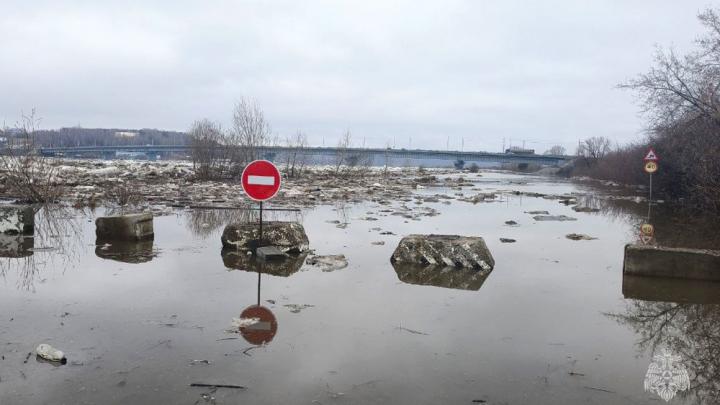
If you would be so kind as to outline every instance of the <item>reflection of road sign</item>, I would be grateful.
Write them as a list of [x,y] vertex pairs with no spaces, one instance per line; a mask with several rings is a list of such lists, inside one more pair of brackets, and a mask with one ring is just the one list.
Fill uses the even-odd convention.
[[651,174],[657,171],[658,167],[657,163],[656,163],[653,161],[649,161],[645,163],[644,169],[647,173]]
[[655,161],[655,162],[659,160],[657,155],[653,149],[651,147],[644,158],[644,161]]
[[645,223],[647,224],[642,224],[640,228],[642,234],[648,236],[653,236],[654,234],[654,226],[651,224],[649,224]]
[[242,176],[242,187],[246,194],[252,199],[256,201],[264,201],[273,198],[279,190],[281,181],[280,174],[276,166],[271,162],[264,160],[256,160],[247,165],[243,171]]
[[642,243],[648,245],[653,243],[654,239],[652,235],[648,235],[640,234],[640,239]]
[[244,310],[240,316],[241,319],[254,318],[258,319],[259,321],[251,325],[240,328],[240,332],[247,342],[256,345],[261,345],[270,342],[276,334],[278,325],[275,317],[269,309],[258,305],[252,305]]

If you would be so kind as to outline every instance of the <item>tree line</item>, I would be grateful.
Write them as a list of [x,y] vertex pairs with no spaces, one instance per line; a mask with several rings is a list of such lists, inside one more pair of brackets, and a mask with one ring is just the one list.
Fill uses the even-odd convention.
[[672,49],[657,49],[653,64],[648,71],[618,87],[633,91],[637,95],[644,115],[647,120],[646,136],[640,141],[624,146],[613,146],[608,138],[596,137],[585,140],[578,147],[578,157],[571,175],[582,175],[629,184],[646,184],[647,176],[642,169],[642,160],[649,147],[653,147],[661,159],[660,168],[653,181],[658,190],[668,198],[682,201],[696,208],[720,211],[720,12],[714,9],[708,9],[698,14],[698,19],[705,29],[704,34],[695,41],[697,47],[688,53],[679,55]]

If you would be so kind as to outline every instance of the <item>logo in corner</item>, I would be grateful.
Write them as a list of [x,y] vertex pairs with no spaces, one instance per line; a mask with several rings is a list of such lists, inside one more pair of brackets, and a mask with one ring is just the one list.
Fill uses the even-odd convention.
[[653,360],[650,364],[644,380],[644,389],[648,392],[654,392],[668,403],[679,391],[683,391],[688,389],[690,385],[689,376],[685,366],[682,364],[680,356],[672,354],[668,349],[663,348],[660,353],[653,356]]

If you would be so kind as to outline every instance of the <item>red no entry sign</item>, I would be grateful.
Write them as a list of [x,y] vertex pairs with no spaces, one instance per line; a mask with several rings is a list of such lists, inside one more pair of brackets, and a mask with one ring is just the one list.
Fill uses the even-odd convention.
[[246,166],[242,174],[242,187],[246,194],[252,199],[256,201],[265,201],[274,197],[280,188],[281,180],[279,171],[273,163],[265,160],[256,160]]

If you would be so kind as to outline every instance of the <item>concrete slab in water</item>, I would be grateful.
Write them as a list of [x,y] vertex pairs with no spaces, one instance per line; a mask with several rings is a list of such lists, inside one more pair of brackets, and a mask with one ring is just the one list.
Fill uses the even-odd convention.
[[472,268],[486,270],[492,270],[495,262],[482,237],[469,237],[454,235],[422,235],[416,234],[407,236],[402,239],[392,255],[391,260],[392,264],[409,264],[446,267]]
[[720,281],[720,251],[712,250],[680,248],[673,248],[630,244],[625,246],[623,273],[629,275],[678,278],[714,281]]
[[264,246],[256,248],[256,254],[259,258],[267,261],[272,260],[281,260],[285,259],[288,255],[283,252],[278,248],[274,246]]
[[[276,247],[286,253],[298,253],[307,251],[309,246],[309,240],[302,225],[295,222],[269,221],[263,223],[263,244],[268,244]],[[224,248],[232,248],[238,250],[254,250],[259,244],[259,225],[256,223],[236,223],[225,226],[221,239]]]
[[153,215],[149,213],[142,213],[140,214],[133,214],[117,216],[102,217],[96,218],[96,236],[99,241],[134,241],[154,239],[153,220]]

